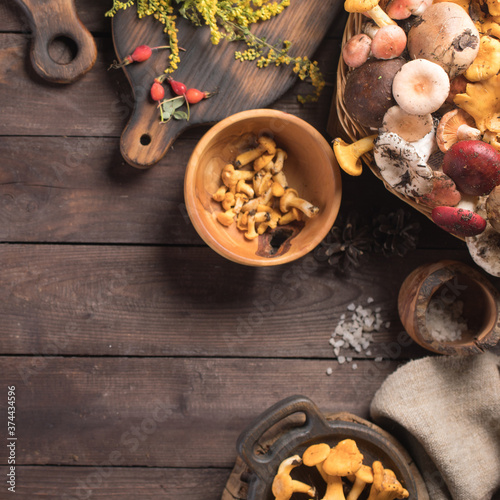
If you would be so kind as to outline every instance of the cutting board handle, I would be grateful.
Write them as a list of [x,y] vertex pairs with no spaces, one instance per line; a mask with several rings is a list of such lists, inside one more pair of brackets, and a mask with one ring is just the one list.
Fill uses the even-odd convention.
[[[315,404],[305,396],[295,395],[278,402],[267,410],[245,431],[238,437],[237,448],[239,454],[253,472],[262,480],[274,475],[283,457],[293,452],[297,444],[313,436],[327,433],[330,426]],[[265,454],[256,453],[258,442],[263,438],[264,434],[277,424],[296,413],[303,413],[305,417],[305,423],[288,431],[272,445]]]
[[[95,42],[92,36],[80,20],[77,14],[73,0],[16,0],[27,15],[33,34],[33,38],[31,50],[31,59],[34,70],[42,77],[50,82],[68,84],[78,79],[91,69],[95,62],[97,54]],[[56,40],[71,49],[71,60],[62,62],[55,61],[50,52],[51,46]]]

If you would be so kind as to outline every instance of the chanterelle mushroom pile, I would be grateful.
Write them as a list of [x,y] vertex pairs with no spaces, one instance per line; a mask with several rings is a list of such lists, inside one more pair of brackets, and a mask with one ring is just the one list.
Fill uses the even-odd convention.
[[252,149],[245,151],[238,155],[234,161],[224,166],[221,173],[222,184],[212,196],[214,200],[221,203],[222,211],[217,213],[217,220],[223,225],[228,227],[235,223],[237,228],[243,232],[246,239],[253,240],[269,229],[273,229],[280,225],[284,225],[316,216],[320,209],[308,201],[300,197],[298,192],[289,186],[285,173],[285,161],[287,157],[287,152],[278,147],[273,139],[266,136],[261,136],[256,139],[256,146]]
[[[284,460],[280,465],[271,487],[276,500],[290,500],[295,492],[306,493],[309,497],[319,498],[318,493],[324,489],[322,500],[358,500],[364,491],[368,491],[368,500],[386,500],[405,499],[409,497],[409,493],[401,484],[392,470],[384,468],[383,464],[378,459],[370,466],[363,463],[364,457],[358,448],[356,441],[352,439],[344,439],[332,448],[326,442],[312,445],[304,451],[303,456],[295,455]],[[316,467],[322,479],[323,484],[314,485],[305,483],[292,477],[295,468],[300,467]],[[308,477],[313,477],[309,473],[304,475]]]
[[[362,30],[364,36],[345,41],[344,63],[349,67],[344,88],[344,105],[351,118],[371,132],[350,146],[335,138],[334,149],[339,165],[350,175],[360,175],[362,171],[360,157],[370,151],[385,183],[390,189],[420,205],[441,228],[464,239],[475,262],[492,275],[500,276],[500,212],[485,208],[497,202],[500,183],[500,0],[461,0],[449,1],[381,0],[379,6],[391,20],[380,23],[375,17],[366,15]],[[387,38],[387,50],[369,50],[368,35],[372,40],[392,23],[403,29],[406,39],[404,49],[394,50],[395,40]],[[345,10],[361,13],[350,5]]]

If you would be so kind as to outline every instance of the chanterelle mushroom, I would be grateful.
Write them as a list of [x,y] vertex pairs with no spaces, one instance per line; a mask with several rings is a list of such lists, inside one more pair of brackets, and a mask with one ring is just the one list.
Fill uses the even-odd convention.
[[432,188],[433,171],[427,164],[414,146],[396,134],[389,132],[379,134],[374,143],[374,156],[375,162],[378,167],[383,178],[394,190],[406,196],[415,197],[419,197],[430,192]]
[[364,457],[359,450],[355,441],[351,439],[344,439],[337,444],[330,452],[323,464],[323,469],[325,473],[331,476],[338,476],[343,477],[354,474],[360,469]]
[[484,35],[480,37],[480,42],[479,51],[477,56],[465,72],[464,76],[470,81],[476,82],[489,79],[497,74],[500,70],[500,41],[488,35]]
[[387,15],[378,4],[380,0],[345,0],[344,7],[347,12],[354,13],[362,13],[369,16],[380,27],[387,25],[395,24],[397,23]]
[[372,465],[374,478],[370,493],[368,500],[387,500],[404,499],[409,497],[409,493],[401,484],[397,479],[393,471],[389,469],[385,469],[380,461],[375,461]]
[[316,492],[315,488],[308,485],[300,481],[292,479],[290,475],[292,469],[302,464],[302,460],[299,455],[295,455],[283,461],[278,468],[278,472],[274,479],[272,486],[272,492],[276,500],[289,500],[294,492],[306,493],[309,497],[314,497]]
[[482,132],[490,131],[500,133],[500,73],[486,80],[476,83],[469,83],[466,87],[466,92],[457,94],[454,99],[454,103],[473,117],[477,128]]
[[237,169],[253,161],[266,152],[269,154],[275,154],[276,145],[275,141],[269,137],[262,135],[257,139],[258,145],[253,149],[242,153],[237,156],[234,164]]
[[313,217],[318,214],[319,208],[313,205],[309,202],[303,199],[299,198],[298,193],[295,189],[288,188],[280,199],[280,210],[284,213],[288,212],[292,208],[296,208],[300,210],[308,217]]
[[330,446],[326,443],[320,443],[309,446],[303,453],[302,458],[304,465],[311,467],[316,467],[319,472],[325,481],[327,481],[327,476],[323,469],[322,465],[328,456],[331,450]]
[[363,138],[353,143],[349,144],[340,138],[333,139],[333,147],[335,155],[340,167],[348,174],[354,176],[359,176],[362,172],[362,165],[361,156],[372,150],[374,141],[378,134],[374,134]]
[[372,469],[368,466],[363,464],[358,470],[355,474],[355,480],[351,489],[349,493],[346,498],[346,500],[357,500],[363,491],[366,485],[373,482],[374,478]]

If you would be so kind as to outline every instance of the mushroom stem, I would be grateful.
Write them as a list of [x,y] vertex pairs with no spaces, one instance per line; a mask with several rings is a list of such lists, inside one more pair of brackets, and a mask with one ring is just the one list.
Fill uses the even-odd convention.
[[288,188],[280,199],[280,207],[281,211],[285,213],[291,208],[296,208],[300,210],[308,217],[314,217],[319,212],[319,208],[313,205],[306,200],[299,198],[296,190]]
[[457,133],[457,137],[458,141],[465,140],[481,140],[482,134],[480,130],[474,127],[465,124],[458,126]]
[[367,136],[353,143],[349,144],[339,138],[334,139],[333,146],[335,155],[340,167],[348,174],[354,176],[359,176],[362,172],[361,156],[365,154],[373,149],[377,134]]

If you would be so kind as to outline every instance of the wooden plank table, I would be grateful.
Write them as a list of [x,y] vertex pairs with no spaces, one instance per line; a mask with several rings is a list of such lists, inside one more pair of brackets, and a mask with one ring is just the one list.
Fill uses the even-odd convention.
[[[235,441],[242,430],[268,406],[294,393],[308,396],[326,413],[348,411],[366,419],[371,399],[383,380],[403,362],[428,354],[409,340],[397,316],[396,294],[406,275],[420,264],[449,257],[471,263],[464,244],[434,227],[423,215],[412,214],[422,228],[417,249],[402,257],[366,256],[360,267],[339,278],[311,256],[278,268],[246,268],[222,259],[204,244],[188,221],[183,200],[183,171],[193,147],[208,127],[186,130],[159,164],[146,172],[132,168],[121,159],[118,140],[132,108],[132,95],[122,71],[105,71],[114,57],[106,6],[98,0],[80,0],[75,3],[81,18],[97,40],[98,56],[95,66],[84,78],[66,87],[45,82],[31,69],[29,58],[30,31],[21,11],[5,0],[0,5],[0,271],[0,472],[3,477],[0,498],[7,498],[6,406],[8,386],[16,387],[16,499],[161,499],[219,500],[236,458]],[[370,296],[389,325],[376,334],[371,356],[353,353],[358,367],[337,363],[328,340],[349,303],[366,304]],[[300,82],[272,106],[303,117],[331,140],[326,131],[344,20],[336,21],[316,55],[329,83],[318,104],[299,106],[295,96],[308,88]],[[401,209],[403,203],[388,193],[370,172],[356,179],[344,177],[342,212],[372,213]],[[281,294],[283,301],[269,302],[271,290]]]

